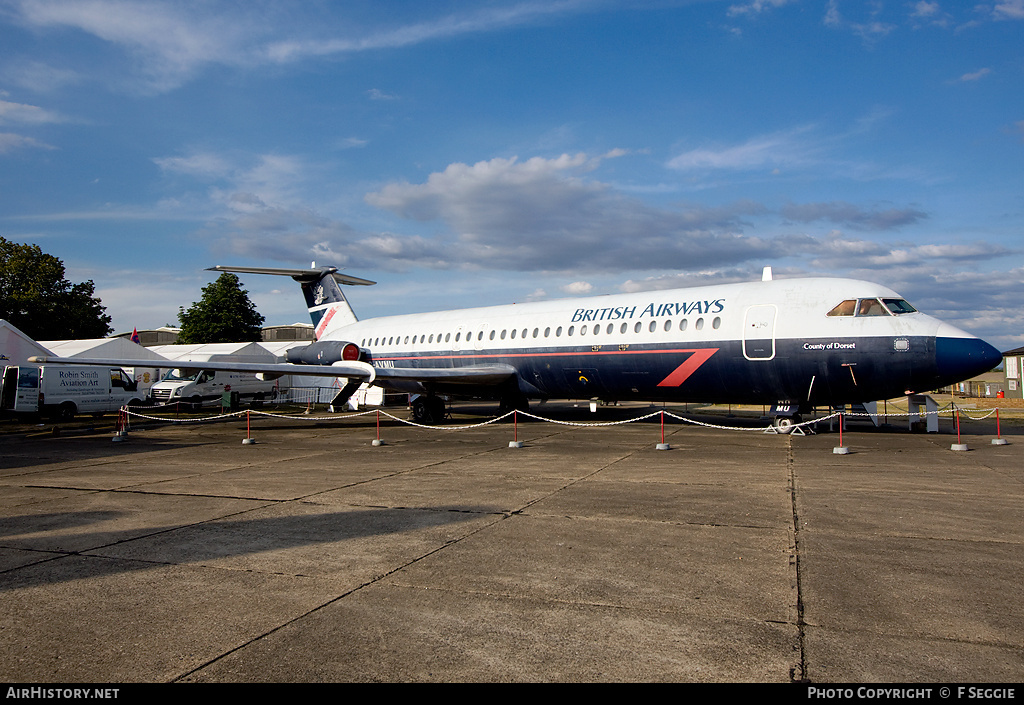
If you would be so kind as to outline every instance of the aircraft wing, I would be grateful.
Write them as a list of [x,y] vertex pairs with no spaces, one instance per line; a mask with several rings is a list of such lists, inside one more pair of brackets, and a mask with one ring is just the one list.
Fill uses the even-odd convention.
[[368,384],[372,383],[377,375],[377,370],[369,364],[358,361],[341,361],[328,365],[317,365],[282,363],[253,363],[218,361],[103,359],[95,358],[66,358],[43,356],[29,358],[29,362],[45,364],[88,365],[119,367],[172,368],[233,371],[267,375],[269,378],[284,375],[293,375],[323,377],[351,377],[365,379]]
[[459,385],[478,385],[489,386],[501,384],[516,374],[515,368],[509,365],[481,365],[451,368],[392,368],[384,367],[376,369],[376,378],[379,384],[385,385],[389,382],[412,382]]

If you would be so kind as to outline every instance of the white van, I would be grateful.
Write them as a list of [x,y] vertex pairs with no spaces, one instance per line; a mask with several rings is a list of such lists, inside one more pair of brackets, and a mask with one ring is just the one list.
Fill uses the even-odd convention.
[[141,405],[145,396],[138,391],[138,385],[123,369],[112,367],[53,365],[33,366],[6,366],[0,393],[0,409],[19,413],[38,413],[67,421],[80,413],[100,414],[115,411],[126,405]]
[[150,390],[150,400],[155,404],[188,403],[197,409],[205,404],[220,404],[224,393],[238,393],[239,399],[259,403],[276,397],[278,382],[261,380],[251,373],[205,370],[200,367],[181,368],[170,369],[162,380],[153,385]]

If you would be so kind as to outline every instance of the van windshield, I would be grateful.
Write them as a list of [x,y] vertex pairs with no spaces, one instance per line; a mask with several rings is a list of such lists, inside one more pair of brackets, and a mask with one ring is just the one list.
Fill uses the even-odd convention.
[[180,368],[176,369],[170,369],[164,377],[163,381],[194,381],[200,372],[200,370],[193,368]]

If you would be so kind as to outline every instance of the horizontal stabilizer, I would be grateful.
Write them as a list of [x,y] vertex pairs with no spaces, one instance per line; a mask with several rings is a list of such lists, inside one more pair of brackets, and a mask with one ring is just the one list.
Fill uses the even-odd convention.
[[322,267],[314,269],[296,269],[223,266],[219,265],[210,268],[206,271],[211,271],[288,276],[299,282],[313,282],[317,281],[326,274],[332,275],[335,281],[341,284],[352,285],[374,285],[376,282],[341,273],[334,267]]

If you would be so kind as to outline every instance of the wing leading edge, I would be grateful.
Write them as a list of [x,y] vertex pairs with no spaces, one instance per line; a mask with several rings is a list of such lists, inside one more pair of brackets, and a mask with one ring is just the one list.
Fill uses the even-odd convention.
[[28,358],[30,362],[44,364],[89,365],[121,367],[166,368],[179,368],[244,372],[272,376],[293,375],[323,377],[353,377],[365,380],[367,384],[372,384],[377,376],[377,370],[369,364],[358,361],[341,361],[328,365],[309,365],[286,363],[258,363],[157,360],[105,359],[95,358],[67,358],[39,356]]

